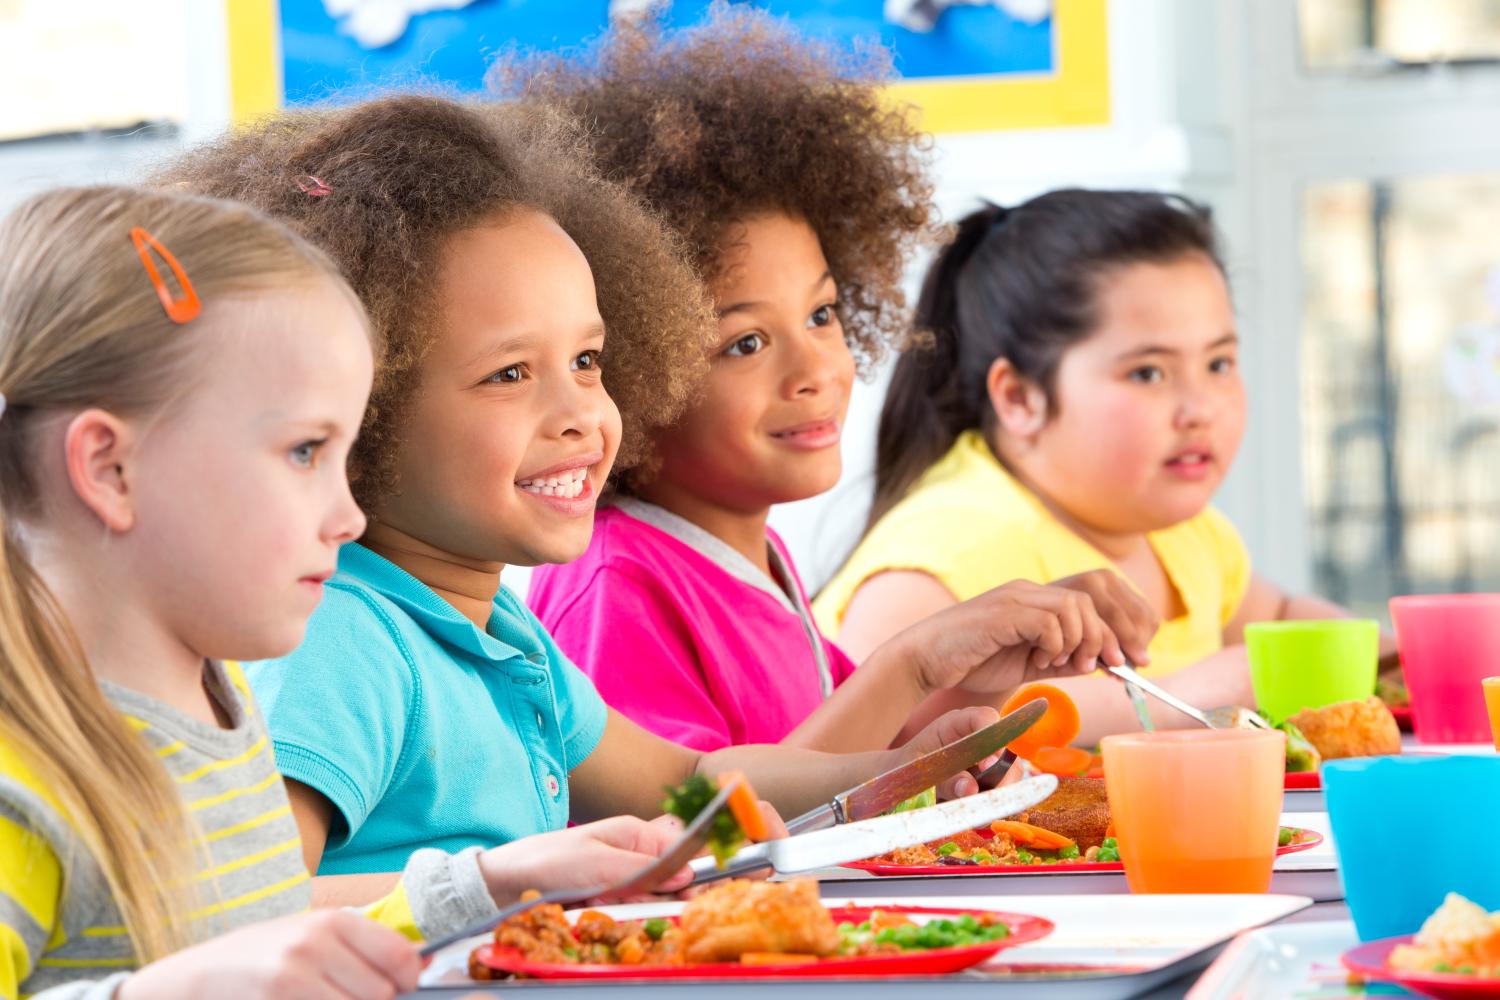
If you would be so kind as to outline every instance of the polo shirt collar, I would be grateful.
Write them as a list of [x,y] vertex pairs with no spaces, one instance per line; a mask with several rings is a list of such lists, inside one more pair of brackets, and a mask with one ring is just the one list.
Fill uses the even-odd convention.
[[535,634],[508,609],[500,593],[494,601],[487,630],[481,630],[428,586],[397,565],[357,542],[348,542],[340,548],[337,574],[378,593],[399,606],[434,639],[483,659],[498,663],[509,660],[534,661],[545,654]]

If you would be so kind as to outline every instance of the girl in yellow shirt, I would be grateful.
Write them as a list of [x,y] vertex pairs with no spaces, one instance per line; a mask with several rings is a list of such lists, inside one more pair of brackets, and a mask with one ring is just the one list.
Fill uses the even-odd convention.
[[[816,602],[819,623],[856,658],[913,622],[1011,578],[1045,580],[1105,567],[1116,569],[1139,590],[1162,620],[1144,669],[1187,700],[1203,705],[1254,704],[1241,643],[1244,624],[1254,620],[1342,616],[1343,610],[1319,597],[1292,597],[1253,572],[1233,525],[1209,505],[1239,446],[1246,419],[1245,389],[1237,367],[1238,333],[1217,242],[1207,210],[1183,198],[1147,192],[1060,190],[1008,210],[990,205],[966,217],[926,277],[915,320],[931,341],[904,354],[896,367],[879,424],[875,502],[865,538]],[[1091,676],[1061,682],[1081,704],[1085,741],[1138,726],[1122,688],[1110,678]],[[1184,725],[1183,716],[1159,706],[1152,711],[1159,725]]]

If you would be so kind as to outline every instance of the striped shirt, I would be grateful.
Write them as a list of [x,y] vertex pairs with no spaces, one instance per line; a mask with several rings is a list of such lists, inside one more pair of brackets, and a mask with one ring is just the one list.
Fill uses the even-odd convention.
[[[194,938],[200,941],[249,924],[307,909],[311,902],[311,888],[297,829],[267,733],[238,664],[213,664],[205,672],[206,687],[229,718],[230,729],[207,723],[130,690],[103,683],[104,692],[176,781],[200,836],[204,866],[199,872]],[[0,740],[0,999],[45,993],[47,998],[111,996],[123,972],[138,965],[122,920],[99,867],[65,819],[59,804],[12,749]],[[429,851],[413,858],[400,888],[369,910],[372,917],[413,937],[460,925],[494,909],[472,859]]]

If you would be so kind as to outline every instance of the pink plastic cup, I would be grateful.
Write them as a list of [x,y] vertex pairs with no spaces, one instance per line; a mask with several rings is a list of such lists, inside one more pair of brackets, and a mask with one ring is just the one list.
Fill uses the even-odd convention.
[[1482,684],[1483,678],[1500,673],[1500,594],[1465,594],[1392,597],[1390,604],[1404,674],[1410,695],[1416,737],[1423,743],[1464,743],[1487,742],[1491,736]]

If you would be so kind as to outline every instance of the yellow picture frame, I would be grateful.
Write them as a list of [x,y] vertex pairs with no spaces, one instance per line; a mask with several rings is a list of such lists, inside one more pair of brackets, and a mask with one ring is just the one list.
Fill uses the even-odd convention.
[[[1102,125],[1110,122],[1110,105],[1107,0],[1055,0],[1052,16],[1057,66],[1045,74],[1016,74],[1012,76],[916,80],[891,86],[891,99],[919,106],[922,127],[933,132],[946,133]],[[229,36],[231,113],[237,124],[278,110],[282,103],[277,0],[225,0]]]
[[1107,0],[1055,0],[1052,16],[1057,65],[1051,73],[1019,74],[1002,78],[987,77],[919,80],[895,84],[889,89],[893,99],[918,105],[922,127],[930,132],[947,133],[1103,125],[1110,122],[1110,104]]

